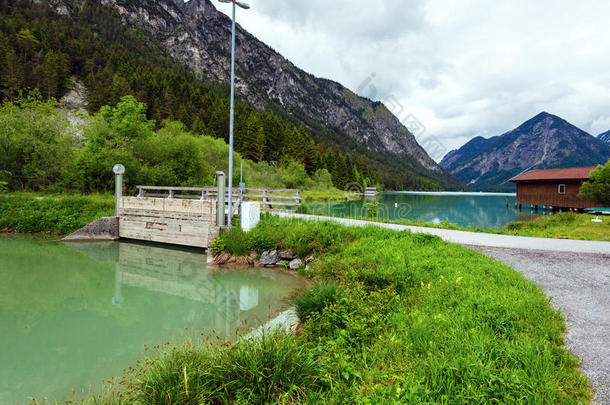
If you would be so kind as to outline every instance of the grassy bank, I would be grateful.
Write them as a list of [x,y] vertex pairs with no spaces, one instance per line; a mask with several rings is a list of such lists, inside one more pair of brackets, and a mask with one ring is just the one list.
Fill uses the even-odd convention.
[[0,195],[0,231],[5,232],[32,233],[42,233],[59,236],[66,235],[88,224],[97,218],[114,215],[114,200],[112,195],[101,195],[75,196],[59,195],[23,194]]
[[600,223],[592,222],[596,215],[567,212],[537,217],[531,221],[523,222],[511,222],[501,229],[490,229],[460,226],[446,221],[436,224],[421,221],[399,220],[390,220],[368,217],[358,217],[350,218],[361,220],[440,229],[510,235],[581,240],[604,241],[610,241],[610,217],[604,216],[598,217],[604,222]]
[[564,213],[559,213],[552,215],[539,217],[529,222],[514,222],[508,225],[503,231],[503,233],[524,236],[528,236],[554,238],[575,239],[591,240],[610,241],[610,217],[606,216],[600,216],[602,223],[591,222],[596,216],[588,214]]
[[145,404],[255,403],[537,403],[586,403],[591,397],[588,381],[579,373],[577,359],[564,348],[565,324],[560,313],[552,309],[542,291],[511,268],[460,246],[446,243],[435,237],[381,229],[376,227],[350,228],[331,223],[311,223],[265,216],[258,227],[246,235],[237,228],[222,236],[222,242],[232,254],[250,250],[287,249],[302,257],[311,253],[316,256],[309,273],[318,283],[294,301],[303,326],[297,335],[271,335],[260,341],[244,341],[234,344],[192,343],[160,351],[131,372],[119,389],[122,397],[97,402],[108,404],[136,403]]

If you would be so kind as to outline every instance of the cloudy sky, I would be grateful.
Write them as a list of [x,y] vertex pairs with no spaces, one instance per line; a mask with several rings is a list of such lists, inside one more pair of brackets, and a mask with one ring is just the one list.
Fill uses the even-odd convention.
[[[298,0],[250,0],[252,10],[238,12],[238,23],[303,69],[318,76],[335,80],[364,96],[402,107],[401,117],[411,114],[425,126],[426,134],[435,136],[449,149],[457,148],[474,136],[494,136],[509,130],[542,111],[553,113],[595,135],[610,129],[610,2],[605,0],[513,0],[499,1],[477,0]],[[218,9],[228,13],[230,8],[215,2]]]

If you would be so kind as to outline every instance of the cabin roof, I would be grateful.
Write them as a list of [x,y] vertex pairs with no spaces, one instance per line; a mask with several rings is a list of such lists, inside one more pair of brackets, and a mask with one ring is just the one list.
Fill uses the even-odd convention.
[[590,172],[597,168],[593,166],[591,167],[580,167],[559,169],[541,170],[533,170],[510,179],[510,182],[542,181],[565,180],[588,180],[590,176]]

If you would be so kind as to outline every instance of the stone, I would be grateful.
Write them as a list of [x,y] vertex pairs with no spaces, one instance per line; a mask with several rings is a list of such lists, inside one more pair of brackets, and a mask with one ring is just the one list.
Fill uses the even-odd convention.
[[232,256],[230,253],[225,252],[215,257],[213,263],[216,265],[223,265],[227,263],[231,260]]
[[298,258],[293,260],[289,263],[289,268],[292,270],[297,270],[303,267],[303,262],[299,259]]
[[261,256],[259,261],[261,265],[276,265],[278,261],[279,257],[277,250],[272,250],[274,251],[265,251]]
[[255,259],[257,255],[258,255],[256,251],[250,251],[249,253],[249,257],[253,259]]
[[118,217],[103,217],[89,224],[68,236],[62,239],[62,241],[69,242],[92,241],[114,241],[119,239],[119,221]]
[[313,253],[309,255],[304,259],[305,264],[306,263],[309,263],[313,261],[314,259],[314,255]]
[[288,261],[295,259],[295,255],[288,251],[282,251],[279,256],[281,260]]

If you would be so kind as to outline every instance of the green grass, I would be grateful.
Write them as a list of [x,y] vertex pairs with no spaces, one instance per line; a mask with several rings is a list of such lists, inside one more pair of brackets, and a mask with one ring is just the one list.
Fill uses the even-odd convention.
[[610,216],[600,216],[602,223],[595,223],[591,221],[596,215],[565,212],[545,216],[541,216],[527,222],[511,222],[501,229],[488,229],[476,227],[464,227],[446,221],[436,224],[421,221],[399,220],[390,220],[366,217],[356,217],[351,219],[363,220],[368,221],[438,229],[444,229],[495,234],[552,238],[570,239],[577,240],[610,241]]
[[31,233],[42,233],[59,236],[65,235],[75,231],[100,217],[114,215],[114,198],[110,195],[94,195],[82,196],[60,195],[45,195],[29,193],[18,193],[0,196],[0,229],[4,232]]
[[347,192],[334,188],[329,188],[327,189],[316,189],[304,190],[302,194],[303,200],[307,202],[334,201],[345,201],[362,198],[359,196],[355,196]]
[[552,308],[541,289],[509,267],[463,247],[445,242],[434,236],[398,232],[372,227],[345,227],[329,222],[304,222],[265,215],[251,236],[233,238],[248,244],[247,249],[254,243],[304,254],[313,251],[317,259],[312,263],[311,273],[318,285],[294,300],[304,324],[297,335],[271,335],[260,341],[213,344],[189,344],[171,349],[149,359],[128,376],[121,392],[126,403],[156,404],[245,403],[373,404],[432,403],[470,404],[475,403],[568,404],[587,403],[591,397],[590,382],[579,372],[577,359],[564,348],[565,323],[560,313]]
[[599,216],[603,223],[596,223],[591,221],[596,216],[588,214],[564,213],[559,213],[552,215],[539,217],[529,222],[515,222],[510,224],[505,228],[504,233],[525,236],[589,240],[610,241],[610,217],[606,216]]

